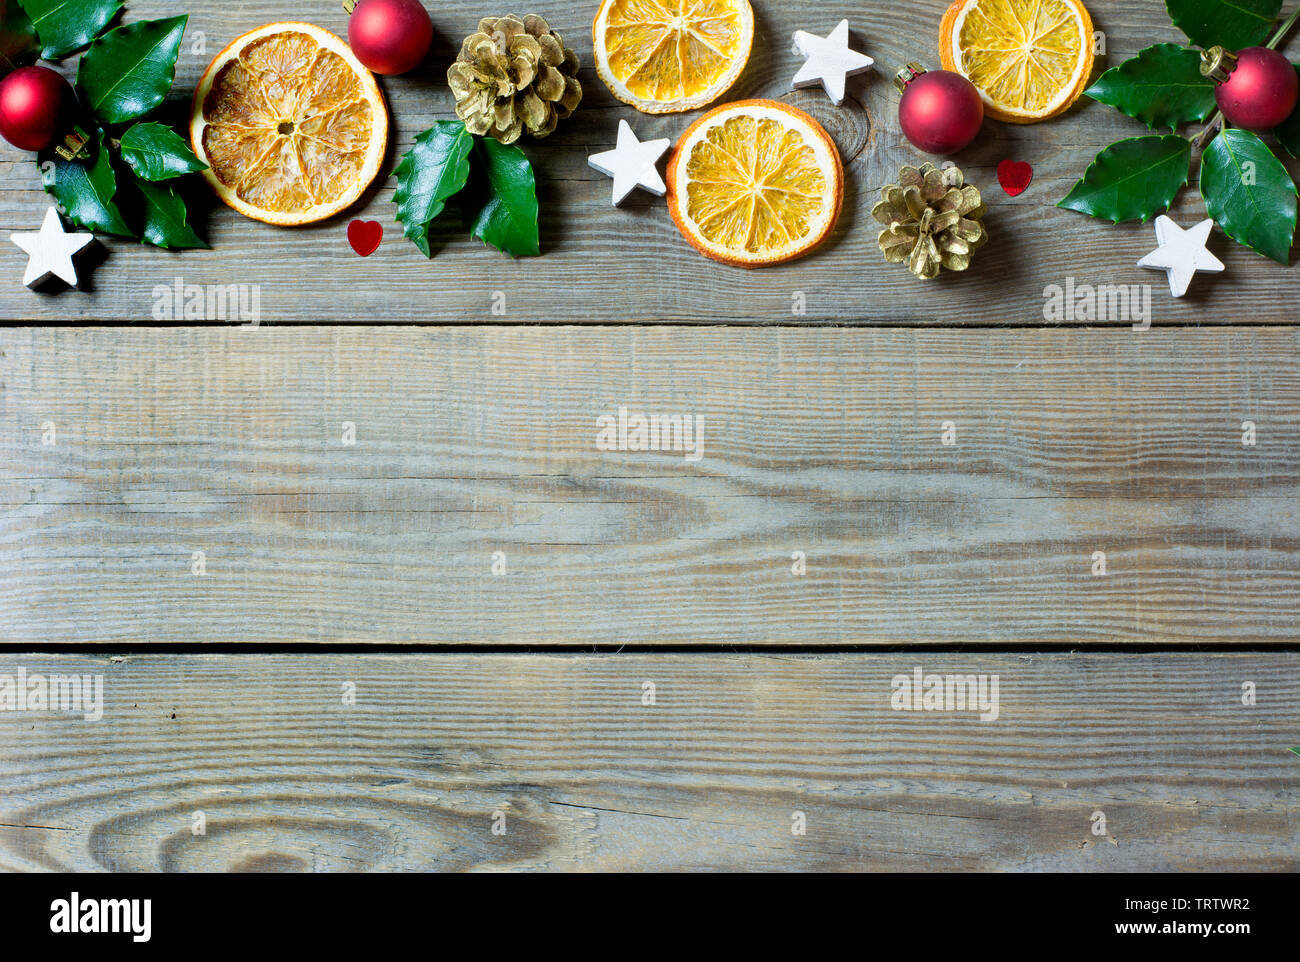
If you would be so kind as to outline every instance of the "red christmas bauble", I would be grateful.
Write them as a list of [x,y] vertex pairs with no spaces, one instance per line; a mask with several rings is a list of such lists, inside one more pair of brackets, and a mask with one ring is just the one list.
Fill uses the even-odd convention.
[[71,87],[61,75],[44,66],[30,66],[15,70],[0,82],[0,135],[17,149],[33,152],[43,150],[53,142],[59,131],[60,114],[66,98],[71,98]]
[[354,9],[349,22],[348,41],[357,58],[374,73],[385,75],[399,75],[410,71],[422,62],[429,51],[433,38],[433,27],[427,11],[419,0],[361,0]]
[[1235,67],[1228,63],[1223,65],[1228,77],[1216,88],[1216,101],[1225,118],[1233,125],[1249,130],[1262,131],[1274,128],[1287,119],[1295,109],[1300,95],[1300,82],[1295,69],[1281,53],[1265,47],[1250,47],[1237,52]]
[[939,155],[955,153],[970,144],[980,131],[984,116],[983,103],[977,90],[970,81],[958,73],[942,70],[926,72],[909,65],[908,69],[899,75],[898,82],[903,91],[899,107],[899,118],[903,133],[917,148],[928,153]]

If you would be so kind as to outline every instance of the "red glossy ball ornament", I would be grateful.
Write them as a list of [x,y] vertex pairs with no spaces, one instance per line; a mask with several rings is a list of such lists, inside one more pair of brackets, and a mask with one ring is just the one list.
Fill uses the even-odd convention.
[[1281,53],[1265,47],[1244,48],[1234,55],[1219,47],[1214,47],[1202,53],[1202,73],[1218,82],[1215,95],[1219,108],[1228,122],[1238,127],[1254,131],[1266,131],[1278,126],[1291,115],[1300,99],[1300,82],[1295,69]]
[[70,84],[59,74],[44,66],[28,66],[13,71],[0,82],[0,135],[17,149],[33,152],[43,150],[55,140],[59,130],[60,115],[66,99],[72,96]]
[[952,154],[968,146],[980,132],[984,116],[984,107],[978,91],[970,81],[958,73],[941,70],[928,72],[915,63],[910,63],[895,77],[895,83],[902,95],[899,107],[899,119],[902,130],[907,139],[920,150],[937,155]]
[[423,61],[431,47],[434,30],[427,11],[419,0],[360,0],[353,10],[349,23],[348,38],[350,47],[361,62],[376,74],[392,76],[407,73]]

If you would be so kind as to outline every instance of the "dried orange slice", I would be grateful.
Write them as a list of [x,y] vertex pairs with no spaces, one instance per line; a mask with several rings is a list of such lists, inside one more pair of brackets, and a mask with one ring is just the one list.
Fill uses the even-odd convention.
[[599,76],[618,99],[646,113],[659,114],[694,110],[713,102],[735,83],[749,60],[754,38],[754,16],[749,0],[604,0],[593,24],[594,59]]
[[1088,83],[1094,60],[1092,19],[1080,0],[956,0],[945,14],[940,27],[940,57],[943,68],[963,74],[975,85],[986,105],[986,115],[1011,123],[1033,123],[1061,114],[1079,98]]
[[774,100],[751,100],[724,105],[709,112],[687,130],[669,161],[667,181],[670,212],[683,235],[706,256],[737,266],[758,267],[790,261],[813,250],[825,240],[835,226],[843,203],[844,173],[838,150],[824,129],[807,113]]
[[377,175],[387,147],[388,113],[374,78],[338,36],[307,23],[274,23],[242,35],[225,48],[206,69],[195,92],[189,129],[194,153],[210,167],[203,174],[224,202],[248,217],[278,225],[301,225],[323,220],[353,205]]

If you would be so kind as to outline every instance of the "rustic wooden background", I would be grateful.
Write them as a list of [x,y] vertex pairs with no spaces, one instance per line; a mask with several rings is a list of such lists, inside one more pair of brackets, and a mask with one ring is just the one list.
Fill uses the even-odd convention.
[[[175,255],[111,241],[85,292],[35,295],[21,287],[22,252],[0,244],[0,670],[103,673],[106,719],[0,712],[0,869],[708,869],[1295,869],[1300,735],[1300,347],[1293,273],[1216,237],[1212,248],[1229,266],[1178,302],[1134,262],[1155,245],[1150,225],[1110,227],[1052,207],[1101,146],[1143,128],[1096,104],[1028,129],[993,124],[959,160],[990,198],[993,239],[971,274],[925,285],[881,262],[869,213],[877,188],[917,156],[896,132],[890,71],[909,58],[933,64],[941,0],[849,10],[826,3],[756,3],[761,36],[735,96],[777,96],[809,109],[831,128],[850,163],[847,214],[828,248],[793,266],[741,273],[699,258],[648,196],[613,211],[607,180],[585,166],[627,116],[644,136],[675,136],[689,119],[643,117],[614,103],[590,69],[592,3],[535,3],[584,58],[587,102],[553,139],[526,147],[539,171],[545,257],[513,263],[448,227],[432,262],[399,236],[386,180],[348,217],[296,232],[254,224],[218,208],[197,215],[215,249]],[[829,30],[844,15],[879,68],[838,112],[817,92],[788,93],[793,29]],[[441,73],[482,10],[429,1],[440,40],[427,71],[385,83],[398,133],[390,168],[420,130],[452,111]],[[211,55],[240,31],[277,19],[306,19],[345,32],[338,4],[195,3],[188,38],[204,34],[208,53],[181,55],[175,113]],[[1154,330],[1043,323],[1044,287],[1077,282],[1154,284]],[[889,710],[889,678],[915,668],[1001,676],[1001,718]],[[619,408],[704,416],[704,458],[597,451],[596,418]],[[260,285],[263,326],[153,324],[153,288],[183,283]],[[1158,1],[1090,3],[1113,65],[1150,43],[1178,38]],[[37,226],[47,204],[31,161],[0,146],[0,236]],[[1008,156],[1035,165],[1034,186],[1014,200],[997,189],[992,168]],[[352,215],[383,222],[385,244],[363,261],[345,243]],[[177,5],[136,0],[129,20],[174,13]],[[1093,812],[1105,812],[1109,835],[1089,834]],[[807,836],[791,835],[792,812],[807,814]],[[208,816],[207,836],[190,835],[195,810]],[[1190,199],[1174,212],[1185,222],[1203,213]],[[655,682],[658,704],[642,706],[642,682]],[[791,316],[794,292],[806,294],[808,315]],[[493,813],[507,813],[507,835],[491,834]]]
[[[11,641],[152,643],[831,644],[926,642],[1294,642],[1300,596],[1299,333],[1294,328],[986,331],[687,328],[215,328],[119,330],[11,329],[0,357],[6,538],[0,560],[0,626]],[[704,458],[596,450],[596,418],[620,407],[704,417]],[[1258,445],[1242,447],[1242,421],[1257,424]],[[191,575],[192,552],[205,552],[206,576]],[[792,575],[793,552],[805,552],[807,576]],[[1092,575],[1095,551],[1106,553],[1107,576]],[[506,576],[492,576],[492,555],[505,552]],[[355,424],[356,446],[343,445],[343,423]],[[945,421],[956,429],[956,445],[940,443]]]
[[[919,659],[935,670],[983,670],[1001,676],[1002,716],[991,724],[966,715],[890,711],[890,677],[911,671],[919,658],[907,652],[878,657],[761,655],[458,655],[21,657],[30,670],[104,673],[109,709],[99,724],[66,715],[1,727],[0,869],[47,870],[692,870],[1294,870],[1300,856],[1294,825],[1296,757],[1280,748],[1295,737],[1300,671],[1294,658],[1266,655],[925,655]],[[1242,708],[1240,683],[1258,682],[1259,706]],[[657,705],[642,707],[643,682],[656,683]],[[354,683],[357,705],[343,707],[339,690]],[[1090,834],[1097,811],[1105,814],[1107,836]],[[807,835],[790,831],[796,811],[807,817]],[[191,834],[196,811],[207,820],[207,835]],[[489,831],[497,812],[505,813],[505,835]]]

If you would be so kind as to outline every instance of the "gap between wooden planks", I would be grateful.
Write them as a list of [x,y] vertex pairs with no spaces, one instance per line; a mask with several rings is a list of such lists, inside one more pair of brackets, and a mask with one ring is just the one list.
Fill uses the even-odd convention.
[[[1148,331],[935,331],[550,328],[225,329],[0,331],[0,640],[28,646],[74,642],[167,643],[846,645],[881,643],[1295,643],[1300,625],[1300,333],[1290,329]],[[598,450],[598,419],[625,405],[632,411],[704,418],[703,454]]]
[[[263,321],[318,323],[770,323],[1043,325],[1045,288],[1067,284],[1151,285],[1154,324],[1294,323],[1293,272],[1241,247],[1217,232],[1210,247],[1229,267],[1223,276],[1199,277],[1188,298],[1168,298],[1163,274],[1137,269],[1136,262],[1157,245],[1150,224],[1113,225],[1055,208],[1102,147],[1149,131],[1139,122],[1086,98],[1060,118],[1025,128],[989,121],[977,141],[955,158],[989,203],[990,240],[967,275],[925,284],[882,259],[870,210],[903,166],[926,161],[899,133],[893,72],[910,60],[937,67],[938,26],[950,0],[917,0],[852,9],[828,0],[756,0],[757,38],[750,64],[725,99],[775,97],[811,112],[834,137],[847,163],[846,209],[833,238],[810,258],[764,271],[741,272],[704,259],[679,236],[662,201],[643,194],[614,210],[607,178],[587,167],[588,156],[613,146],[619,118],[633,123],[642,138],[678,138],[696,115],[646,116],[615,102],[592,67],[591,25],[598,1],[535,0],[528,9],[545,16],[583,61],[584,104],[552,137],[523,144],[537,171],[544,257],[512,261],[470,239],[454,214],[435,224],[431,261],[404,239],[395,215],[393,170],[421,131],[455,115],[445,73],[481,12],[447,0],[426,0],[438,35],[429,62],[409,76],[382,80],[393,121],[392,148],[373,190],[346,216],[301,229],[283,230],[248,221],[218,203],[198,183],[190,218],[214,249],[178,254],[102,237],[111,256],[87,276],[88,292],[39,297],[19,285],[26,258],[14,245],[0,242],[0,323],[89,324],[149,322],[169,309],[154,292],[177,282],[214,288],[238,283],[257,290]],[[239,34],[286,16],[283,0],[250,0],[240,3],[192,2],[174,90],[160,118],[185,130],[193,88],[214,54]],[[794,30],[827,31],[849,14],[855,46],[876,59],[876,70],[854,82],[844,107],[836,109],[821,90],[792,92],[789,86],[802,61],[790,48]],[[1161,3],[1090,0],[1088,7],[1106,42],[1093,72],[1117,65],[1151,44],[1182,40]],[[37,227],[50,201],[31,157],[0,143],[0,236]],[[350,218],[379,221],[386,233],[381,248],[365,260],[353,255],[345,237]],[[1032,163],[1035,178],[1027,192],[1011,199],[997,186],[996,167],[1005,158]],[[338,2],[313,4],[302,16],[345,36],[348,20]],[[130,0],[125,21],[176,15],[170,0]],[[1194,187],[1186,189],[1170,212],[1184,226],[1205,216]],[[796,293],[806,302],[806,315],[793,314]],[[235,321],[215,314],[191,323]],[[1296,61],[1300,40],[1293,39],[1287,53]]]
[[[11,870],[870,870],[1297,870],[1300,844],[1293,829],[1300,760],[1287,749],[1300,743],[1300,658],[1295,655],[1088,654],[1005,655],[967,652],[817,656],[701,655],[136,656],[128,658],[16,655],[0,657],[0,672],[103,675],[104,710],[98,723],[65,712],[0,712],[0,868]],[[891,709],[892,680],[920,665],[927,672],[997,675],[999,719],[983,723],[971,712],[912,712]],[[1254,684],[1255,704],[1243,705],[1243,684]],[[807,834],[794,833],[801,812]]]

